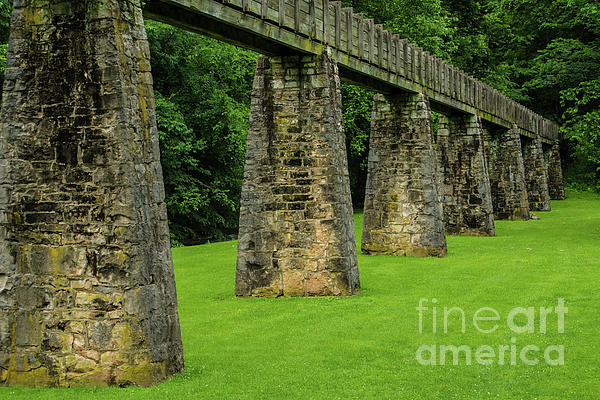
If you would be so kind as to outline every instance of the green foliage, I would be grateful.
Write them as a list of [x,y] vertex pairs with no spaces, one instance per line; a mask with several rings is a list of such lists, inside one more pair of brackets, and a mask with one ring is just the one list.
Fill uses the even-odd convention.
[[6,65],[6,60],[8,44],[0,44],[0,76],[4,76]]
[[368,151],[372,106],[373,108],[373,93],[359,87],[347,84],[342,84],[341,90],[342,94],[343,114],[347,148],[351,190],[354,207],[363,208],[366,180]]
[[600,190],[600,175],[597,170],[600,165],[600,142],[598,138],[600,127],[599,109],[600,99],[598,87],[600,80],[600,13],[598,3],[585,0],[535,1],[522,0],[503,10],[499,9],[501,14],[506,15],[514,22],[513,37],[508,53],[519,59],[519,67],[513,68],[511,79],[521,86],[527,105],[561,124],[568,144],[568,161],[567,176],[574,180],[570,184]]
[[12,10],[12,0],[0,0],[0,43],[6,44],[8,42],[10,29],[10,22]]
[[[567,143],[565,149],[568,166],[566,174],[579,183],[578,187],[600,187],[597,171],[598,134],[600,127],[598,120],[598,101],[592,87],[600,78],[600,6],[598,2],[589,0],[395,0],[383,2],[372,0],[345,0],[343,5],[351,6],[419,45],[479,78],[516,100],[564,126]],[[364,163],[364,160],[351,160],[351,168],[358,170],[354,162]],[[359,137],[350,128],[350,134],[353,139]]]
[[454,43],[449,43],[448,39],[453,36],[455,29],[451,24],[452,18],[442,6],[441,0],[389,0],[385,1],[373,0],[350,0],[341,2],[346,6],[353,6],[356,12],[360,12],[380,23],[387,29],[391,30],[414,43],[418,44],[432,53],[448,58],[449,54]]
[[567,107],[564,116],[563,134],[572,144],[574,158],[578,164],[588,165],[590,166],[571,178],[575,178],[573,184],[584,184],[600,192],[600,80],[581,83],[578,87],[562,91],[562,105]]
[[485,1],[473,0],[442,0],[441,4],[444,10],[449,14],[450,24],[449,34],[445,38],[444,45],[448,54],[446,58],[456,66],[468,72],[472,75],[476,77],[482,78],[486,76],[490,59],[490,53],[487,34],[486,33],[489,28],[489,22],[485,17]]
[[600,20],[594,25],[587,14],[591,7],[597,8],[590,0],[570,0],[550,1],[516,0],[514,1],[489,1],[490,11],[488,17],[491,29],[488,35],[492,54],[490,73],[494,75],[501,75],[510,82],[508,89],[512,89],[519,100],[525,101],[527,105],[558,121],[562,114],[560,103],[560,91],[571,88],[597,75],[599,58],[598,37],[595,33],[600,28]]
[[241,186],[245,153],[245,143],[248,127],[251,86],[255,67],[256,54],[197,35],[155,22],[147,21],[146,25],[151,51],[162,159],[171,231],[178,242],[187,243],[224,238],[237,230]]
[[12,0],[0,0],[0,88],[3,87],[5,69],[6,65],[6,59],[10,29],[10,24],[12,9]]

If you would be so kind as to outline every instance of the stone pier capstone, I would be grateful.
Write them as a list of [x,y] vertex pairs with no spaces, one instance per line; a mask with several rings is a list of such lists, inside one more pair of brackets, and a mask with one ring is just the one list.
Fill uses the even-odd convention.
[[483,131],[480,119],[473,115],[454,115],[450,116],[442,116],[440,120],[437,138],[437,146],[440,169],[440,190],[444,213],[445,228],[447,235],[495,236],[495,230],[491,191],[487,161],[484,145]]
[[550,196],[548,186],[548,173],[543,151],[541,139],[539,135],[534,139],[523,137],[522,143],[526,184],[528,195],[530,211],[550,211]]
[[495,219],[502,220],[529,220],[529,205],[525,183],[525,174],[521,149],[520,135],[517,126],[513,125],[512,129],[486,127],[484,130],[486,139],[485,143],[489,169],[493,207]]
[[403,94],[387,95],[375,94],[371,131],[362,241],[362,253],[375,255],[382,254],[425,257],[430,256],[443,257],[447,251],[442,208],[438,191],[438,172],[437,159],[433,144],[431,115],[427,98],[423,95]]
[[552,200],[564,200],[566,198],[563,180],[562,166],[560,154],[560,147],[558,143],[555,143],[548,149],[548,186],[550,198]]
[[94,2],[77,0],[65,1],[15,1],[5,80],[0,135],[0,384],[48,387],[124,385],[152,385],[184,369],[182,350],[156,124],[149,57],[141,10],[135,1],[105,0]]
[[235,295],[244,297],[313,296],[351,296],[360,290],[353,216],[341,106],[340,82],[336,63],[326,54],[319,56],[289,56],[258,59],[254,84],[241,208]]

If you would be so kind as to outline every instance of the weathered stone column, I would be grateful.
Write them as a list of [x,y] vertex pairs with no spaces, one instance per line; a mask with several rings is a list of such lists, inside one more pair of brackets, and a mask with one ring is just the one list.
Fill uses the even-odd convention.
[[560,154],[560,147],[558,143],[554,143],[550,148],[548,152],[548,186],[550,198],[552,200],[562,200],[566,199],[563,180],[562,166]]
[[489,134],[486,139],[486,152],[488,156],[488,160],[493,207],[495,218],[501,220],[529,220],[529,205],[525,183],[525,174],[521,149],[520,134],[515,124],[512,129],[499,128],[494,130],[485,129]]
[[51,386],[154,384],[184,368],[158,142],[148,50],[141,11],[135,2],[110,0],[94,3],[79,0],[63,1],[15,1],[6,71],[0,135],[0,377],[2,385]]
[[[495,129],[491,124],[487,124],[482,121],[482,125],[484,142],[484,147],[487,164],[492,198],[493,211],[497,220],[497,206],[496,202],[498,196],[497,192],[499,179],[499,175],[497,169],[498,157],[499,135],[500,137],[499,129]],[[444,116],[442,119],[442,134],[448,133],[446,128],[447,120]]]
[[442,202],[444,209],[444,217],[446,234],[453,235],[495,236],[495,231],[490,182],[484,145],[483,130],[479,118],[475,116],[441,116],[437,139],[437,145],[441,174],[441,182],[440,189]]
[[236,296],[276,297],[281,296],[346,296],[356,294],[359,288],[355,235],[341,107],[340,85],[336,63],[325,54],[319,57],[305,56],[290,56],[259,59],[254,85],[241,208],[236,283]]
[[403,256],[444,256],[447,251],[442,209],[438,193],[437,160],[433,144],[431,117],[428,100],[422,95],[400,94],[385,96],[378,93],[375,97],[371,129],[368,174],[365,200],[362,242],[362,251],[366,254],[389,254]]
[[540,136],[538,135],[535,139],[527,138],[523,138],[522,142],[526,185],[528,194],[529,204],[530,211],[550,211],[550,197],[548,187],[547,169]]

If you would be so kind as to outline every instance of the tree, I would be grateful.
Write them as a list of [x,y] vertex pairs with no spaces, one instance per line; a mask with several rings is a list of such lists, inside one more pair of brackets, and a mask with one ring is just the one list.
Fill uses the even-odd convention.
[[490,68],[490,79],[495,81],[496,87],[503,86],[507,94],[543,115],[561,124],[567,141],[567,156],[568,166],[566,174],[572,184],[598,188],[597,154],[600,146],[598,135],[600,128],[597,113],[599,102],[597,89],[600,78],[600,7],[597,2],[586,0],[534,0],[520,0],[504,1],[489,1],[492,32],[489,38],[501,38],[491,42],[492,58],[495,65]]
[[5,71],[8,42],[10,30],[10,23],[12,11],[12,0],[0,0],[0,87],[4,86],[3,85],[4,79],[3,79]]
[[245,154],[245,144],[248,127],[251,90],[257,54],[156,22],[148,21],[146,25],[151,51],[162,159],[171,231],[175,240],[186,243],[223,238],[237,231],[241,187]]
[[389,0],[385,1],[373,0],[346,0],[341,2],[345,6],[353,6],[356,12],[364,13],[368,17],[374,19],[376,23],[382,23],[385,28],[389,29],[412,42],[417,44],[426,50],[448,60],[455,44],[451,40],[456,29],[451,26],[451,16],[442,6],[441,0]]
[[575,88],[562,91],[562,103],[566,110],[564,116],[563,132],[572,146],[571,156],[574,162],[567,176],[570,178],[570,183],[583,188],[590,188],[600,192],[600,80],[583,82]]

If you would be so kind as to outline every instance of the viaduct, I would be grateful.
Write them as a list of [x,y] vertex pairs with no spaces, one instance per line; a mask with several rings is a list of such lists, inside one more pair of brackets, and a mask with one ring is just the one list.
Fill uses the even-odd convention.
[[[494,219],[526,220],[533,210],[550,211],[550,199],[564,199],[558,144],[558,126],[441,60],[335,2],[327,0],[147,0],[142,7],[138,0],[14,0],[0,127],[0,385],[57,386],[155,384],[184,368],[157,131],[148,46],[143,23],[144,16],[258,51],[266,56],[258,61],[253,93],[241,209],[236,285],[236,296],[349,296],[360,289],[341,106],[340,78],[375,91],[362,242],[363,253],[443,257],[446,253],[446,234],[495,236]],[[437,135],[432,132],[431,109],[442,114]]]

